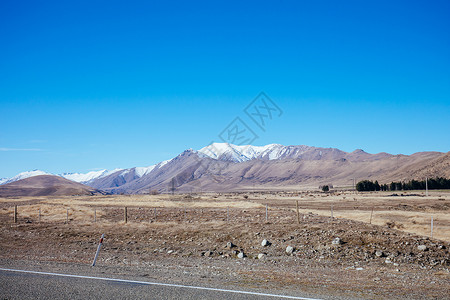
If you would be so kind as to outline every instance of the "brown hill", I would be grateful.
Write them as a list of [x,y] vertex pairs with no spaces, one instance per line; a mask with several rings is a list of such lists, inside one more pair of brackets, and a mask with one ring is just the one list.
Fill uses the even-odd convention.
[[409,174],[408,179],[424,178],[426,177],[430,178],[437,177],[441,177],[450,178],[450,152],[448,152],[443,155],[429,161],[424,162],[423,164],[417,167],[414,171]]
[[90,195],[100,193],[100,191],[85,185],[68,180],[59,176],[47,175],[39,175],[20,180],[0,186],[0,197],[19,196],[54,196],[77,195]]
[[354,178],[358,181],[366,179],[377,180],[382,183],[439,176],[450,177],[450,154],[435,152],[422,152],[411,155],[393,155],[385,153],[370,154],[358,149],[351,153],[339,152],[332,149],[321,148],[320,150],[309,151],[307,155],[294,159],[290,158],[277,160],[269,160],[257,159],[238,163],[212,159],[208,157],[200,157],[194,152],[187,150],[162,167],[140,178],[128,180],[118,172],[92,183],[93,187],[115,193],[147,193],[151,190],[158,190],[162,192],[168,192],[173,186],[177,192],[202,191],[230,191],[284,189],[290,189],[317,188],[321,185],[326,184],[343,187],[352,187]]

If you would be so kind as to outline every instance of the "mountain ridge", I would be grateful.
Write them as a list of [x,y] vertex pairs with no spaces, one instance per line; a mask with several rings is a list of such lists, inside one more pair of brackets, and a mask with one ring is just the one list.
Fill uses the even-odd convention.
[[[145,193],[152,189],[168,192],[168,185],[175,185],[174,188],[188,190],[209,189],[214,190],[244,188],[257,185],[278,186],[315,185],[334,182],[345,185],[347,178],[355,178],[368,179],[376,177],[381,180],[400,179],[406,178],[408,174],[421,174],[429,169],[435,174],[448,174],[428,165],[427,161],[437,161],[443,156],[442,166],[447,166],[445,153],[439,152],[419,152],[409,155],[395,155],[384,152],[373,154],[368,153],[361,149],[357,149],[351,152],[346,152],[336,148],[326,148],[301,145],[284,146],[279,144],[270,144],[263,146],[253,146],[249,145],[241,146],[224,143],[213,143],[198,150],[188,149],[171,159],[146,167],[134,167],[126,169],[121,169],[93,171],[86,173],[64,173],[59,176],[85,184],[94,188],[114,193]],[[33,174],[25,172],[14,176],[19,177]]]

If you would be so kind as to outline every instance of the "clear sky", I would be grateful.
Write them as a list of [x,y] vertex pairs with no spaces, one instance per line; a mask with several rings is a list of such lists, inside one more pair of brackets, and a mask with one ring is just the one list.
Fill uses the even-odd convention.
[[[214,141],[220,141],[219,135],[237,116],[259,137],[252,144],[261,145],[272,143],[333,147],[349,152],[359,148],[371,153],[384,152],[409,154],[421,151],[450,151],[450,1],[158,1],[0,1],[0,177],[9,177],[26,170],[39,169],[54,173],[146,166],[171,158],[188,148],[199,149]],[[252,121],[244,110],[261,91],[265,92],[282,112],[266,122],[264,131]]]

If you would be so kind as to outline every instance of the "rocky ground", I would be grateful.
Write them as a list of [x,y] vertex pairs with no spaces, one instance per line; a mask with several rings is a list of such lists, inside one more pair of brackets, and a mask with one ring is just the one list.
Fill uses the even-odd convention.
[[164,282],[181,282],[212,286],[245,288],[294,294],[299,291],[326,298],[330,297],[380,299],[450,299],[449,251],[450,243],[406,233],[384,226],[379,226],[343,219],[334,219],[313,214],[301,214],[299,225],[295,214],[287,213],[285,209],[271,209],[268,222],[260,210],[236,209],[224,215],[223,210],[205,209],[185,212],[181,210],[159,210],[156,219],[144,221],[146,210],[137,210],[126,225],[120,219],[121,210],[117,208],[115,216],[92,223],[71,221],[67,224],[60,222],[38,222],[24,219],[13,225],[8,217],[2,216],[0,231],[0,257],[2,264],[10,265],[16,262],[40,262],[40,264],[65,263],[80,265],[89,265],[94,255],[100,234],[106,235],[96,268],[130,268],[146,278]]

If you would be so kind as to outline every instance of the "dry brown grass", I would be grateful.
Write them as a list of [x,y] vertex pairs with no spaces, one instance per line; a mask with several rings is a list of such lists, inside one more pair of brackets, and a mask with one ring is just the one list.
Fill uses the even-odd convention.
[[[41,221],[66,221],[67,208],[69,211],[69,220],[90,223],[94,220],[94,209],[98,220],[105,222],[116,222],[121,220],[120,214],[123,207],[128,207],[132,210],[160,208],[169,209],[227,209],[262,209],[266,203],[272,208],[286,208],[290,210],[295,210],[295,200],[299,201],[300,210],[302,214],[314,213],[322,216],[330,216],[332,206],[334,217],[354,220],[369,223],[372,208],[374,209],[371,222],[376,225],[387,226],[407,232],[430,237],[430,222],[432,216],[434,220],[433,238],[450,241],[450,192],[432,191],[430,197],[414,196],[395,197],[388,193],[374,193],[356,194],[352,192],[342,192],[331,194],[317,193],[248,193],[248,199],[244,199],[244,194],[228,194],[178,195],[137,195],[46,197],[0,198],[0,214],[6,215],[12,220],[13,210],[13,205],[18,205],[19,216],[26,219],[37,220],[41,208]],[[112,209],[116,209],[114,218],[107,219],[105,215],[110,214]],[[173,217],[166,222],[176,222]],[[148,217],[144,221],[141,217],[140,222],[148,221]],[[215,221],[206,219],[206,222]]]

